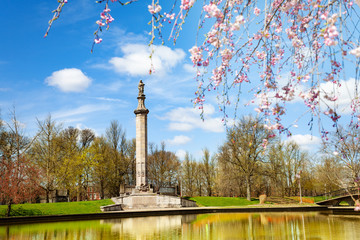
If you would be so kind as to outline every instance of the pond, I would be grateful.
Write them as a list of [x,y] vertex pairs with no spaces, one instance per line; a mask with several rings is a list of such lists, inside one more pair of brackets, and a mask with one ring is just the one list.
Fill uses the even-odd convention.
[[309,213],[219,213],[209,214],[145,217],[100,220],[65,222],[0,226],[0,239],[18,239],[25,240],[30,239],[34,240],[43,239],[53,240],[58,239],[64,240],[121,239],[184,239],[212,239],[216,240],[227,239],[300,239],[360,239],[360,216],[347,216],[325,215],[315,212]]

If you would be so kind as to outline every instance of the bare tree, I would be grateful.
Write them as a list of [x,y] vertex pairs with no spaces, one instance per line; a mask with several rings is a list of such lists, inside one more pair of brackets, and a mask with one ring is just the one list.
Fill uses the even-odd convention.
[[213,156],[211,159],[209,150],[205,148],[203,151],[202,165],[202,169],[204,177],[204,184],[206,189],[206,193],[208,196],[212,196],[213,194],[213,190],[215,185],[216,171],[216,166],[215,159]]
[[348,167],[344,168],[343,162],[335,156],[327,155],[329,156],[323,156],[320,160],[320,162],[316,165],[315,170],[315,175],[316,179],[315,184],[315,188],[319,194],[326,193],[334,191],[339,189],[339,187],[347,187],[343,185],[343,179],[347,179],[350,174],[351,177],[351,172],[349,175],[349,171]]
[[360,132],[359,128],[355,125],[351,125],[346,128],[341,126],[339,126],[337,131],[333,133],[329,136],[329,141],[323,144],[323,153],[325,153],[327,157],[331,158],[335,158],[338,162],[342,163],[343,167],[347,170],[348,174],[347,177],[343,177],[339,176],[337,182],[340,182],[341,187],[345,187],[354,186],[354,184],[358,186],[360,178],[360,146],[359,142],[360,136]]
[[125,177],[125,181],[130,185],[135,185],[136,181],[136,139],[134,138],[130,140],[129,140],[127,144],[128,148],[127,150],[128,156],[128,160],[130,164],[128,168],[128,169],[127,173]]
[[109,188],[112,180],[108,177],[112,175],[113,168],[114,170],[113,163],[111,160],[111,148],[109,144],[104,137],[96,137],[93,142],[90,148],[90,153],[93,160],[93,175],[92,175],[94,182],[98,182],[100,189],[100,195],[101,199],[104,199],[105,195],[109,193]]
[[284,196],[285,195],[289,196],[296,195],[298,191],[298,185],[299,177],[301,177],[304,186],[307,185],[306,191],[308,192],[312,191],[311,180],[309,180],[310,175],[309,174],[310,158],[307,152],[301,150],[298,144],[292,141],[290,142],[281,142],[280,140],[270,146],[267,152],[265,162],[264,170],[264,174],[270,179],[272,192],[276,195]]
[[221,196],[225,196],[229,197],[246,195],[246,189],[244,189],[244,184],[245,180],[244,175],[241,170],[240,172],[237,167],[232,164],[229,160],[231,157],[231,151],[228,145],[226,143],[220,147],[218,152],[216,156],[217,160],[217,167],[216,188],[216,192]]
[[83,131],[82,129],[80,133],[81,141],[81,148],[85,148],[89,147],[92,142],[93,142],[95,138],[95,134],[93,130],[89,129],[83,129]]
[[264,150],[263,143],[268,137],[268,133],[263,124],[259,119],[255,119],[250,116],[244,117],[232,128],[228,130],[227,135],[227,140],[225,144],[227,145],[230,152],[230,158],[226,159],[233,165],[233,167],[244,174],[246,187],[246,191],[247,199],[251,202],[251,180],[258,168],[259,163],[262,159]]
[[106,131],[106,137],[109,144],[110,145],[111,159],[113,162],[113,173],[110,177],[112,182],[110,192],[111,196],[118,196],[121,184],[124,183],[124,177],[128,170],[132,162],[126,157],[127,153],[127,143],[125,131],[123,131],[121,125],[115,120],[111,122],[110,127]]
[[287,194],[288,196],[295,195],[296,195],[298,190],[298,186],[296,181],[297,181],[300,175],[301,178],[300,171],[306,170],[304,168],[305,162],[307,158],[307,154],[305,152],[301,151],[299,146],[294,142],[291,142],[287,144],[286,143],[283,154],[284,158],[284,164],[283,166],[285,171],[284,171],[286,179],[286,188]]
[[56,123],[51,117],[51,114],[43,121],[38,121],[38,130],[37,137],[32,146],[30,154],[31,158],[34,162],[40,169],[40,187],[44,190],[46,197],[46,202],[49,202],[50,193],[56,189],[59,182],[62,182],[66,175],[59,175],[58,169],[61,167],[60,154],[59,135],[61,130],[61,126]]
[[81,160],[81,149],[79,145],[80,131],[79,129],[69,126],[61,131],[59,135],[59,147],[60,145],[59,153],[60,155],[58,171],[60,176],[63,176],[61,182],[58,183],[58,190],[66,188],[72,196],[72,193],[76,193],[76,197],[77,201],[81,201],[82,190],[83,182],[83,173],[84,167]]
[[165,187],[178,185],[178,173],[180,166],[180,162],[174,153],[166,150],[165,142],[162,142],[160,150],[155,144],[150,144],[150,153],[148,157],[148,177],[149,183],[153,184],[157,192],[161,187]]
[[6,216],[10,216],[12,204],[21,203],[28,201],[35,197],[38,192],[38,168],[28,160],[27,152],[32,142],[24,135],[21,124],[17,119],[15,109],[11,113],[11,123],[6,123],[6,127],[5,129],[4,124],[0,117],[0,202],[6,203],[7,207]]
[[263,172],[264,170],[264,174],[268,177],[270,184],[270,188],[267,194],[270,195],[280,196],[284,197],[285,195],[286,182],[285,179],[285,171],[284,167],[285,163],[284,156],[284,144],[280,139],[270,146],[267,152]]
[[194,196],[195,192],[195,181],[196,167],[196,163],[192,156],[188,153],[186,153],[184,161],[182,163],[181,183],[182,195],[185,196]]

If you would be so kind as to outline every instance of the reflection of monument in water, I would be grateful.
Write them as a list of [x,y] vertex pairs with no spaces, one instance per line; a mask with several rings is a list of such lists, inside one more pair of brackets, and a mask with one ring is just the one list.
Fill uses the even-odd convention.
[[173,216],[167,216],[145,217],[128,218],[110,219],[100,220],[100,224],[107,224],[111,225],[111,231],[115,233],[119,233],[123,236],[133,239],[159,239],[154,236],[162,236],[165,240],[164,236],[168,236],[172,233],[176,233],[177,230],[181,230],[184,224],[189,224],[196,220],[196,215],[177,215]]
[[176,195],[176,187],[167,189],[173,189],[173,195],[163,195],[154,193],[152,187],[148,185],[147,172],[147,115],[149,111],[145,106],[144,83],[140,80],[138,87],[139,92],[137,97],[138,101],[138,105],[134,112],[136,116],[136,184],[135,188],[127,188],[123,185],[120,190],[120,196],[112,199],[115,203],[115,205],[102,207],[102,211],[108,211],[132,209],[147,208],[178,208],[184,206],[197,206],[194,202],[186,200],[174,195]]

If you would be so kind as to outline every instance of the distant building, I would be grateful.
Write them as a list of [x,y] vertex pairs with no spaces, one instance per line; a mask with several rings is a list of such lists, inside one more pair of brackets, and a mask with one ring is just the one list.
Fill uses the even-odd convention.
[[99,189],[94,185],[87,187],[87,198],[89,201],[94,200],[100,200],[101,198]]

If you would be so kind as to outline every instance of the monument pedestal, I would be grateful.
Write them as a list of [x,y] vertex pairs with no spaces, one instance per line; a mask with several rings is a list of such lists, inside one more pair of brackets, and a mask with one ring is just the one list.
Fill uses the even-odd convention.
[[119,197],[112,198],[115,204],[106,206],[102,206],[101,209],[103,212],[114,211],[118,211],[138,209],[157,209],[172,208],[193,207],[197,207],[196,202],[178,197],[177,196],[161,195],[154,193],[140,193],[136,194],[132,194],[127,196]]
[[155,193],[137,193],[126,196],[113,198],[111,199],[117,204],[121,204],[122,210],[137,209],[144,209],[165,208],[178,208],[182,207],[182,202],[180,197],[164,195],[160,195]]

